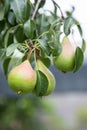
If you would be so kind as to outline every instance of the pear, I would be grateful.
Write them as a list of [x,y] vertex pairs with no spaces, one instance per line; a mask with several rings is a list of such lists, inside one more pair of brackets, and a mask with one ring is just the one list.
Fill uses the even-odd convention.
[[75,54],[74,49],[69,40],[68,37],[65,36],[63,39],[62,44],[62,52],[61,52],[59,56],[58,54],[58,56],[54,58],[54,63],[55,67],[62,71],[63,72],[68,72],[73,70],[75,63]]
[[37,62],[37,66],[38,70],[42,72],[47,78],[48,82],[48,87],[46,93],[43,95],[46,96],[52,93],[55,87],[56,83],[54,76],[48,68],[44,65],[42,61],[38,59]]
[[11,89],[19,94],[23,94],[32,92],[35,86],[37,77],[36,78],[36,73],[33,69],[31,65],[28,60],[25,60],[25,61],[11,70],[8,75],[8,83]]

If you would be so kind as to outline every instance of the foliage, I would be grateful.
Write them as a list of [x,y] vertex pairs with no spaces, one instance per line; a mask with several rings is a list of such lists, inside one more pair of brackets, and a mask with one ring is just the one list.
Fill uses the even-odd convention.
[[[64,121],[55,115],[53,108],[47,100],[47,102],[43,100],[39,99],[35,97],[29,96],[30,97],[20,98],[10,98],[0,97],[0,129],[3,130],[34,130],[47,130],[54,129],[54,125],[55,126],[55,130],[59,130],[57,129],[63,130],[67,130],[66,125],[62,122]],[[46,120],[43,119],[46,117]]]

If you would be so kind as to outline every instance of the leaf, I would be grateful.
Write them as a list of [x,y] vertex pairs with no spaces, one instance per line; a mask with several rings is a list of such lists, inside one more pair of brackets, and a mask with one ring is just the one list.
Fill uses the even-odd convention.
[[24,34],[23,27],[21,26],[15,31],[14,36],[15,41],[19,43],[23,43],[23,42],[25,39],[24,40],[25,36]]
[[[4,23],[0,25],[0,29],[2,25],[2,27],[3,27],[0,33],[0,43],[3,47],[4,45],[4,38],[6,33],[8,29],[9,28],[7,23],[5,21],[1,21]],[[3,24],[4,24],[4,25],[3,26]]]
[[70,34],[70,30],[73,25],[76,25],[80,34],[81,38],[83,34],[82,29],[79,22],[74,18],[73,17],[69,17],[65,19],[64,22],[64,31],[65,35],[69,35]]
[[12,28],[10,28],[6,33],[5,37],[4,38],[4,47],[6,48],[8,44],[9,37],[12,30]]
[[15,50],[15,48],[16,50],[19,45],[18,43],[14,43],[10,45],[9,45],[6,51],[6,55],[7,57],[11,55]]
[[0,21],[2,21],[4,19],[5,9],[4,5],[1,3],[0,4]]
[[51,61],[49,57],[44,57],[46,58],[41,57],[41,60],[47,68],[50,67]]
[[23,52],[22,54],[18,49],[16,49],[13,54],[9,63],[8,70],[8,72],[14,67],[20,64],[21,63],[24,56]]
[[37,17],[36,21],[38,32],[38,33],[40,36],[43,32],[48,31],[48,30],[50,26],[50,23],[46,20],[48,20],[46,16],[44,15],[46,14],[41,14]]
[[37,79],[36,88],[35,86],[37,96],[44,96],[45,92],[46,93],[48,86],[48,80],[46,76],[43,74],[45,73],[43,73],[39,70],[35,71],[37,72]]
[[14,13],[11,11],[10,11],[8,15],[8,21],[11,25],[15,25],[15,21],[16,21]]
[[3,20],[1,21],[0,22],[0,33],[2,31],[5,25],[5,21]]
[[8,67],[10,60],[10,58],[6,58],[3,63],[3,67],[5,75],[7,75],[8,71]]
[[35,37],[34,36],[34,32],[36,27],[35,26],[35,22],[33,20],[29,19],[24,25],[24,32],[26,36],[26,37],[31,38]]
[[10,0],[4,0],[5,13],[6,15],[8,13],[10,6]]
[[49,49],[47,44],[45,40],[43,39],[37,39],[37,41],[40,45],[40,46],[44,52],[47,52],[45,53],[49,54]]
[[58,34],[55,33],[54,37],[53,35],[53,46],[52,55],[54,56],[58,56],[60,53],[62,49],[59,38]]
[[6,33],[5,37],[4,38],[4,47],[7,48],[7,47],[10,41],[11,44],[13,42],[11,42],[13,39],[13,34],[17,31],[19,27],[22,27],[22,24],[19,24],[19,25],[12,27],[10,27]]
[[29,7],[27,1],[23,0],[11,0],[11,8],[14,12],[16,19],[17,22],[19,23],[23,23],[28,19],[29,15]]
[[83,53],[84,53],[86,49],[86,43],[84,39],[82,39],[82,48],[81,46]]
[[0,61],[4,61],[3,60],[5,57],[6,50],[7,49],[4,48],[0,49]]
[[77,47],[75,53],[75,63],[74,70],[72,71],[76,72],[80,69],[82,65],[84,60],[84,56],[82,51],[80,47]]
[[82,29],[78,21],[77,23],[77,27],[79,32],[82,37],[83,34]]
[[69,35],[70,34],[70,30],[73,24],[75,24],[75,20],[71,17],[69,17],[65,19],[64,22],[64,31],[65,35]]

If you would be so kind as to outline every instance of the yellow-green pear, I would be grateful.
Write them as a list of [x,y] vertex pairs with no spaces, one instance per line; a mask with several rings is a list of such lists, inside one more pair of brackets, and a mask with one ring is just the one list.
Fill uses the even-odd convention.
[[43,74],[47,77],[48,81],[48,87],[46,93],[43,95],[46,96],[52,93],[55,87],[56,83],[54,76],[48,68],[44,65],[42,61],[38,59],[37,62],[37,66],[38,70],[39,70],[43,73],[45,73]]
[[36,73],[33,69],[31,65],[28,60],[25,60],[25,61],[11,70],[8,75],[8,83],[11,89],[19,94],[23,94],[32,92],[36,84],[36,80],[37,78]]
[[55,67],[62,71],[63,72],[68,72],[73,70],[75,63],[75,54],[74,49],[69,40],[68,37],[65,36],[63,39],[62,44],[62,51],[59,56],[55,57],[54,59],[54,63]]

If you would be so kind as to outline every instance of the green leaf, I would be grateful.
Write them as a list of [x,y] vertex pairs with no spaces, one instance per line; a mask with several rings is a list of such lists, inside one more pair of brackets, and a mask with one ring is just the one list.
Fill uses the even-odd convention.
[[62,49],[59,38],[58,34],[55,33],[54,37],[53,35],[53,44],[52,55],[54,56],[58,56],[60,53]]
[[4,29],[5,23],[5,21],[3,20],[1,21],[0,22],[0,32]]
[[82,29],[79,22],[74,18],[73,17],[69,17],[65,19],[64,22],[64,31],[65,35],[69,35],[70,34],[70,30],[73,25],[76,25],[81,36],[81,38],[83,34]]
[[36,20],[37,27],[38,29],[38,33],[40,36],[43,32],[48,31],[48,30],[50,26],[50,25],[46,16],[44,15],[46,14],[42,14],[38,16]]
[[0,61],[4,61],[3,60],[5,57],[6,50],[7,49],[4,48],[0,49]]
[[[0,35],[0,43],[3,47],[4,45],[4,38],[7,31],[9,27],[7,23],[5,21],[1,21],[4,23],[0,25],[1,30]],[[3,26],[3,24],[4,24],[4,25]],[[2,26],[2,27],[1,28],[1,26]]]
[[36,71],[37,73],[37,79],[36,88],[35,86],[37,96],[44,96],[45,92],[46,93],[48,86],[48,80],[46,76],[44,75],[45,74],[38,70]]
[[78,21],[77,23],[77,27],[79,32],[82,37],[83,33],[83,32],[81,27]]
[[75,63],[74,70],[72,71],[76,72],[80,69],[83,64],[84,58],[83,52],[82,51],[80,47],[77,47],[75,53]]
[[10,42],[11,43],[12,43],[14,42],[11,40],[13,40],[12,37],[13,39],[13,35],[18,29],[18,28],[22,27],[22,24],[18,24],[17,26],[11,27],[10,27],[6,33],[5,37],[4,38],[4,46],[6,49],[9,44],[9,41],[9,40],[12,41],[12,42]]
[[10,58],[6,58],[3,63],[3,67],[5,75],[7,76],[8,71],[8,67],[10,60]]
[[14,43],[10,45],[9,45],[6,50],[6,55],[7,57],[11,55],[15,50],[15,48],[16,50],[19,45],[18,43]]
[[5,9],[4,5],[1,3],[0,4],[0,21],[2,21],[4,19]]
[[46,58],[41,57],[41,61],[45,64],[46,67],[50,67],[51,61],[49,57],[44,57]]
[[21,63],[24,56],[24,54],[22,53],[17,49],[16,48],[13,54],[9,63],[8,70],[8,72],[14,67],[20,64]]
[[70,30],[73,24],[74,25],[75,24],[75,20],[71,17],[69,17],[65,19],[64,22],[64,31],[65,35],[69,35],[70,34]]
[[9,10],[10,6],[10,0],[5,0],[4,3],[5,10],[5,14],[7,14]]
[[11,8],[14,12],[16,19],[17,22],[19,23],[23,23],[28,19],[29,15],[29,8],[30,8],[27,2],[27,0],[26,1],[24,0],[11,0]]
[[45,53],[46,51],[46,54],[49,54],[49,49],[47,44],[45,40],[43,39],[37,39],[37,41],[40,45],[40,46]]
[[10,11],[8,15],[8,21],[11,25],[15,25],[15,21],[16,21],[14,13],[11,11]]
[[35,37],[34,36],[34,33],[36,26],[34,21],[30,19],[24,24],[24,32],[26,36],[26,37],[31,38]]
[[6,33],[5,37],[4,38],[4,47],[6,48],[8,44],[9,37],[12,30],[12,28],[10,28]]
[[23,43],[23,42],[25,39],[24,40],[25,36],[24,34],[23,27],[21,26],[15,31],[14,36],[15,41],[19,43]]
[[81,46],[83,53],[84,53],[86,49],[86,43],[84,39],[82,39],[82,48]]

